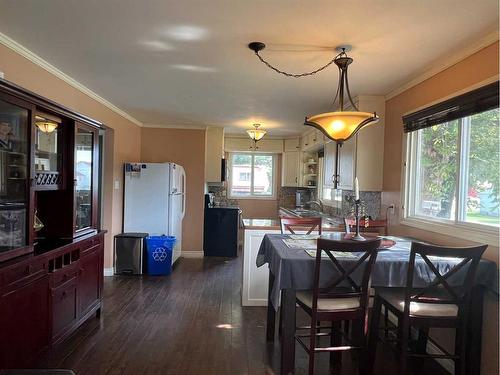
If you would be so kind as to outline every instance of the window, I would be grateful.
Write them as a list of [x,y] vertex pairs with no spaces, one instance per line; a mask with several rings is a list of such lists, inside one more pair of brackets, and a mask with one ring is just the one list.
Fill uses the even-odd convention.
[[260,154],[238,153],[234,153],[230,155],[230,170],[229,183],[230,197],[235,199],[254,198],[272,199],[275,198],[275,156],[271,154]]
[[[405,129],[408,133],[406,149],[405,214],[404,222],[411,225],[412,220],[428,223],[425,229],[436,230],[449,234],[466,237],[467,233],[458,231],[452,232],[444,230],[441,224],[458,229],[469,229],[497,234],[500,226],[500,166],[499,139],[500,135],[498,97],[495,107],[478,112],[472,108],[468,114],[466,110],[457,118],[450,118],[450,112],[442,111],[438,114],[446,113],[447,121],[432,124],[432,118],[428,112],[426,120],[410,121],[404,117]],[[438,227],[429,226],[428,222],[436,223]],[[460,104],[452,109],[460,108]]]

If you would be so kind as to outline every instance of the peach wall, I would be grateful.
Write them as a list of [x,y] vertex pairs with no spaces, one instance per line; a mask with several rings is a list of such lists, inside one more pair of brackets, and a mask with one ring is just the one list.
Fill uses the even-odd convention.
[[141,162],[173,162],[183,166],[186,172],[186,214],[183,223],[183,238],[182,251],[203,251],[203,217],[204,191],[205,145],[205,130],[170,129],[160,128],[142,128]]
[[[396,204],[396,215],[390,218],[390,234],[411,236],[422,240],[440,244],[455,246],[474,244],[473,242],[439,234],[399,224],[399,220],[401,212],[401,177],[403,158],[402,152],[403,140],[403,132],[402,115],[407,113],[490,79],[498,77],[499,71],[499,43],[495,42],[471,56],[413,87],[390,99],[386,103],[385,137],[384,150],[384,179],[382,199],[382,205]],[[499,373],[498,352],[499,347],[498,326],[498,297],[492,293],[487,293],[484,310],[482,368],[480,373],[487,374]],[[499,263],[499,247],[489,246],[485,257]]]
[[[105,194],[105,221],[102,228],[107,230],[105,250],[105,267],[112,267],[112,239],[113,235],[120,233],[122,228],[122,199],[123,163],[129,160],[138,160],[140,156],[140,146],[141,128],[127,119],[121,116],[27,59],[4,46],[0,44],[0,71],[4,72],[6,79],[18,85],[103,123],[114,130],[113,154],[111,159],[113,167],[112,174],[113,178],[104,180],[108,186],[104,186]],[[110,184],[113,180],[118,180],[120,184],[119,189],[115,190]]]

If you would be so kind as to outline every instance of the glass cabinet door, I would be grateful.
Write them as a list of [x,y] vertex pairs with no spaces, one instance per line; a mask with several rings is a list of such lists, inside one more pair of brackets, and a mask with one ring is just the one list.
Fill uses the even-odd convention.
[[29,144],[31,115],[29,110],[0,99],[0,254],[29,245],[29,236],[27,229],[29,202],[28,197],[30,176],[28,167],[30,162]]
[[79,230],[92,227],[93,223],[93,193],[96,182],[93,178],[94,176],[95,152],[94,147],[96,134],[93,130],[77,125],[75,137],[75,202],[76,217],[75,230]]
[[61,171],[62,157],[61,143],[62,131],[61,121],[55,121],[51,119],[47,119],[38,114],[35,117],[35,133],[34,146],[35,144],[34,155],[35,184],[37,190],[52,190],[57,189],[63,184]]

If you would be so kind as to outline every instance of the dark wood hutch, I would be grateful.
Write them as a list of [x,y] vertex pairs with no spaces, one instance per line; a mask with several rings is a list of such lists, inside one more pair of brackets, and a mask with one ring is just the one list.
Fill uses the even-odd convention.
[[30,367],[42,351],[66,339],[85,321],[95,315],[99,316],[102,305],[103,253],[104,232],[98,229],[99,197],[99,130],[105,128],[102,124],[0,78],[0,369]]

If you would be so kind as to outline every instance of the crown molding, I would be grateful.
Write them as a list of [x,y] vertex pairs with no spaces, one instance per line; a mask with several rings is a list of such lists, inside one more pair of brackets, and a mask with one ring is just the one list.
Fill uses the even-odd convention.
[[95,100],[109,109],[126,119],[141,127],[143,126],[143,123],[127,113],[82,84],[63,72],[59,69],[42,58],[6,35],[0,32],[0,43],[40,67],[91,98]]
[[209,126],[192,125],[186,124],[161,124],[143,123],[142,127],[149,128],[158,128],[173,129],[177,129],[198,130],[206,130],[207,126],[208,128]]
[[494,30],[480,39],[475,43],[471,44],[455,53],[450,55],[447,59],[441,60],[433,67],[385,95],[385,99],[388,100],[396,96],[413,87],[439,73],[467,58],[479,51],[498,41],[499,39],[499,30]]

